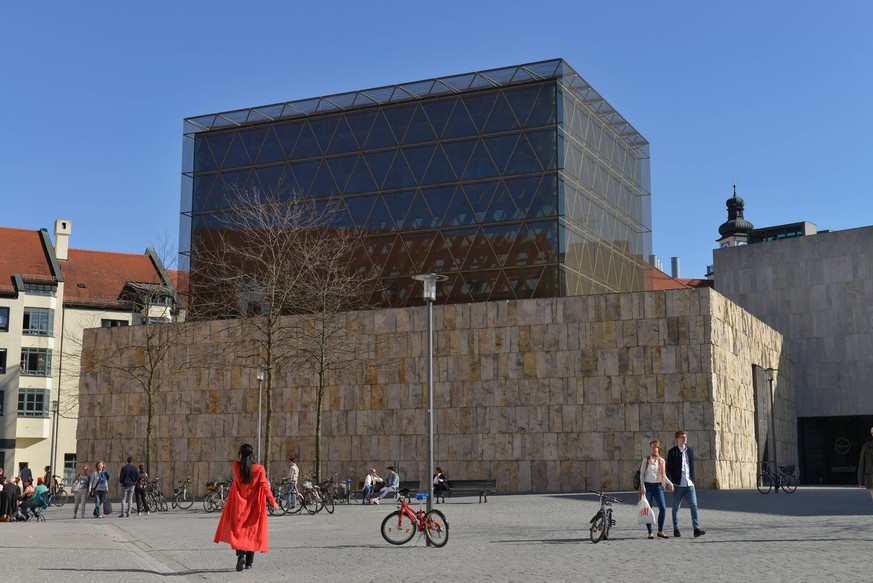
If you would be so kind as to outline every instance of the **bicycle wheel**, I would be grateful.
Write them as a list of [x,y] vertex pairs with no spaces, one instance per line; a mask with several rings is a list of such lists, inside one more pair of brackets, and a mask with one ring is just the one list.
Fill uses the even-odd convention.
[[168,502],[167,501],[162,494],[159,494],[159,501],[160,505],[159,510],[166,512],[169,508]]
[[311,515],[313,515],[320,511],[322,507],[322,502],[320,497],[313,491],[309,490],[304,494],[305,508],[307,512]]
[[407,515],[398,511],[394,511],[383,520],[381,527],[381,533],[384,539],[391,544],[397,545],[401,545],[411,540],[417,530],[415,522]]
[[296,506],[290,506],[288,498],[286,496],[280,503],[285,507],[286,513],[291,514],[297,514],[302,510],[305,505],[304,497],[300,493],[295,494],[296,498]]
[[53,502],[54,506],[58,507],[62,507],[67,501],[67,493],[62,487],[53,497]]
[[789,493],[793,493],[797,488],[798,483],[796,477],[792,474],[783,474],[781,477],[781,487],[784,492]]
[[176,499],[176,505],[181,509],[190,509],[194,502],[194,496],[185,488]]
[[323,507],[329,514],[333,514],[335,507],[335,502],[333,496],[329,493],[325,492],[322,497]]
[[204,510],[209,513],[214,512],[217,508],[215,501],[215,490],[209,492],[203,501]]
[[435,508],[426,513],[424,517],[425,523],[425,536],[432,546],[439,547],[443,547],[447,543],[449,534],[449,525],[443,513]]
[[595,544],[601,541],[606,535],[607,529],[608,529],[606,517],[599,511],[591,522],[590,527],[590,540]]
[[763,473],[758,476],[757,481],[757,488],[760,493],[765,494],[769,493],[773,486],[773,481],[771,476],[767,473]]

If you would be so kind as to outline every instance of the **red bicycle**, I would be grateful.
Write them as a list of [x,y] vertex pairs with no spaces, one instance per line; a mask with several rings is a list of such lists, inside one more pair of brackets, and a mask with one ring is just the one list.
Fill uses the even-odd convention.
[[384,539],[388,542],[395,545],[401,545],[410,541],[416,532],[422,532],[430,544],[436,547],[442,547],[447,543],[449,531],[449,525],[443,513],[435,509],[425,512],[421,507],[421,503],[428,498],[428,493],[420,493],[415,496],[419,503],[418,511],[414,511],[402,498],[398,496],[398,509],[384,518],[381,527],[381,532]]

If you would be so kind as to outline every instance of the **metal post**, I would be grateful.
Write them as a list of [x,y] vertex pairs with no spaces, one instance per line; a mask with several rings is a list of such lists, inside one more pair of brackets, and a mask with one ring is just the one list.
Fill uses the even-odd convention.
[[261,455],[261,436],[262,414],[262,387],[265,376],[265,368],[259,365],[257,370],[258,390],[258,408],[257,431],[257,462],[262,464]]
[[[59,438],[58,433],[58,427],[57,427],[59,407],[59,401],[55,400],[51,402],[52,421],[51,440],[50,463],[52,475],[64,475],[62,474],[57,474],[56,461],[56,456],[57,442]],[[45,485],[51,489],[51,483]]]
[[[769,368],[767,369],[770,394],[771,429],[773,438],[772,443],[772,458],[774,462],[774,473],[778,478],[779,472],[777,457],[777,446],[776,442],[777,436],[776,427],[775,404],[774,380],[776,371],[776,369]],[[776,485],[775,492],[778,493],[778,482]]]

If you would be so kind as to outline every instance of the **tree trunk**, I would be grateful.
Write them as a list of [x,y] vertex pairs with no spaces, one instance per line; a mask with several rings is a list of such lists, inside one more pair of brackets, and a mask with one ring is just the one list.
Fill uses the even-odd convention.
[[152,441],[153,419],[153,409],[154,405],[153,400],[153,395],[151,391],[147,391],[147,421],[146,436],[145,459],[145,469],[147,474],[151,475],[151,463]]

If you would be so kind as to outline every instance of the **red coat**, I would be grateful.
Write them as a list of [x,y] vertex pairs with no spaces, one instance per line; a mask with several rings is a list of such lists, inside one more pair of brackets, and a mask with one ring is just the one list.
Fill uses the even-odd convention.
[[275,505],[275,500],[265,476],[264,466],[257,464],[252,465],[252,483],[243,483],[241,479],[239,461],[234,461],[233,466],[234,479],[215,534],[214,543],[227,542],[235,550],[268,552],[268,527],[265,500]]

